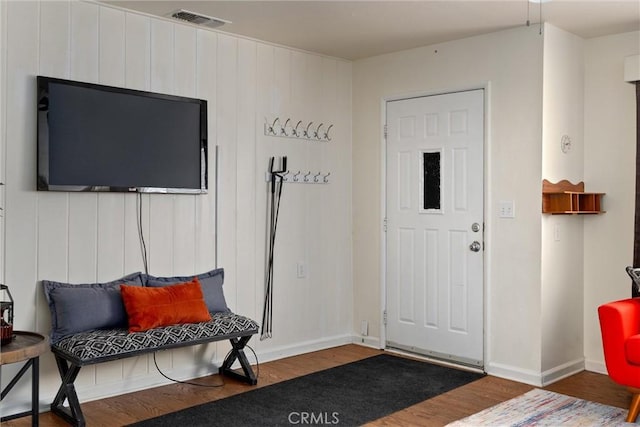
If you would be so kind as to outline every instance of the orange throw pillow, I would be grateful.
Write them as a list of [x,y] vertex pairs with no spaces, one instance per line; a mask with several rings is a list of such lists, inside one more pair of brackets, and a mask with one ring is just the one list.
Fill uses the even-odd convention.
[[204,301],[202,289],[198,279],[194,277],[192,281],[159,288],[152,288],[136,286],[120,285],[121,293],[124,305],[128,316],[129,332],[139,332],[158,327],[186,323],[193,323],[211,321],[211,316]]

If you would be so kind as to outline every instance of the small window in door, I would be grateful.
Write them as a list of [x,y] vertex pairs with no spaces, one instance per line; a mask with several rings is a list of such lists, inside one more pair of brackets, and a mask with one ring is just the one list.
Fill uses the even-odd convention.
[[421,210],[424,211],[434,212],[435,211],[440,212],[441,208],[441,151],[436,151],[434,152],[422,152],[422,190],[421,195],[422,203]]

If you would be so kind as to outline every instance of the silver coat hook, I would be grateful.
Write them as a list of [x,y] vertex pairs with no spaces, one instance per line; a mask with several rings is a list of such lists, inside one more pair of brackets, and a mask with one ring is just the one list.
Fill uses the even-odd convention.
[[328,128],[326,132],[324,134],[324,139],[328,141],[331,141],[331,138],[329,134],[330,131],[334,125],[332,123]]
[[296,137],[300,136],[299,133],[298,128],[299,126],[302,122],[302,120],[299,120],[295,127],[292,131],[292,135]]
[[314,122],[309,122],[309,123],[306,128],[304,132],[304,136],[308,138],[312,137],[311,136],[309,133],[309,129],[313,123]]
[[287,132],[287,127],[288,123],[292,120],[289,118],[288,117],[284,125],[281,130],[281,133],[286,136],[290,136]]
[[309,176],[311,175],[311,171],[308,171],[308,173],[304,175],[304,182],[309,182]]
[[324,183],[328,183],[328,178],[331,174],[331,172],[327,173],[325,176],[324,174],[323,181]]
[[270,126],[268,130],[269,130],[270,133],[274,135],[278,135],[277,134],[275,127],[276,123],[280,122],[279,121],[279,117],[276,117],[276,118]]
[[316,182],[317,184],[319,176],[321,176],[321,174],[323,173],[319,172],[315,175],[314,176],[314,182]]
[[293,180],[294,182],[298,182],[299,178],[298,177],[301,173],[300,169],[297,173],[293,174]]
[[320,138],[321,132],[320,134],[320,129],[323,125],[323,123],[320,123],[320,124],[316,129],[314,133],[314,137],[318,139]]

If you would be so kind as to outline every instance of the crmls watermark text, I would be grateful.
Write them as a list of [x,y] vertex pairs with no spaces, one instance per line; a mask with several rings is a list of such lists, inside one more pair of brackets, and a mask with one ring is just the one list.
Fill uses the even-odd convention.
[[288,420],[290,424],[295,425],[332,425],[339,424],[339,412],[320,412],[316,413],[312,412],[291,412],[288,416]]

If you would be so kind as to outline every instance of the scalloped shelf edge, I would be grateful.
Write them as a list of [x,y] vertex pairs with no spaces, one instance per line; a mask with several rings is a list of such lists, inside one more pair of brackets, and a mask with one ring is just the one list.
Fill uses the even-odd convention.
[[542,213],[553,214],[598,214],[603,213],[601,200],[605,193],[584,192],[584,181],[574,184],[567,180],[562,180],[556,183],[553,183],[545,179],[542,183]]

